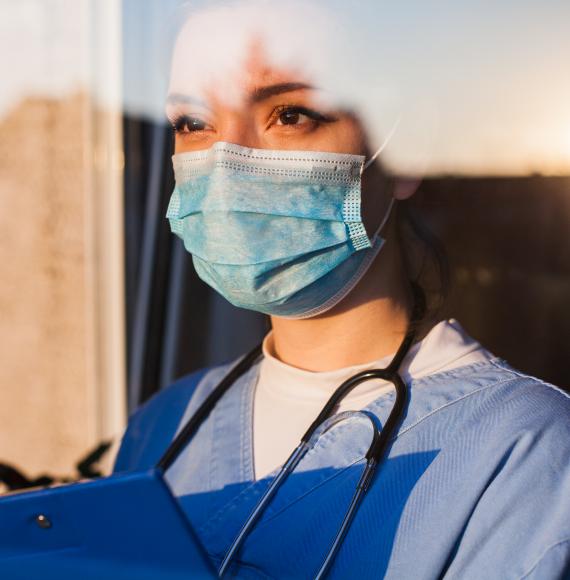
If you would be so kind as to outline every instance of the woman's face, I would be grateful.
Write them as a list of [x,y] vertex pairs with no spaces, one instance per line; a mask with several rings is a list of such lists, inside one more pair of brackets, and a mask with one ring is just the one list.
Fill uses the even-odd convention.
[[[190,42],[178,41],[174,54],[169,90],[166,105],[166,114],[174,129],[176,154],[209,149],[215,142],[225,142],[258,149],[318,151],[370,156],[371,152],[368,146],[365,133],[356,115],[333,104],[333,100],[312,84],[306,76],[295,70],[270,64],[259,44],[252,43],[241,64],[224,73],[204,75],[206,80],[194,72],[190,63],[205,51],[192,46]],[[376,163],[364,173],[362,188],[362,209],[363,221],[370,237],[386,213],[392,192],[388,190],[386,177]]]

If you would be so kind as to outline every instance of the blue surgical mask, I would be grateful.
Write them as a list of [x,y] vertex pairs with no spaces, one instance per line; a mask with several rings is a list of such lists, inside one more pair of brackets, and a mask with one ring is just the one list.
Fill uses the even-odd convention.
[[361,176],[365,167],[364,156],[306,151],[283,151],[247,148],[219,141],[208,150],[173,155],[176,182],[167,213],[172,231],[184,241],[185,248],[190,252],[198,275],[234,305],[272,315],[291,318],[308,318],[325,312],[340,302],[362,278],[385,242],[377,233],[370,240],[361,219]]

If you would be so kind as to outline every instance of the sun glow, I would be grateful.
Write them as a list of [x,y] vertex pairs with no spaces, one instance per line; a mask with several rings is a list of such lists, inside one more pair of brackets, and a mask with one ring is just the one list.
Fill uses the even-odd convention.
[[569,126],[566,131],[565,148],[564,146],[563,158],[565,161],[566,169],[570,170],[570,126]]

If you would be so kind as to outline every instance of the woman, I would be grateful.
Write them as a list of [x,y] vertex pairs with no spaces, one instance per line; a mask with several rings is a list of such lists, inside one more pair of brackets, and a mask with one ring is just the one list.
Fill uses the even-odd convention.
[[[276,59],[273,41],[293,24],[264,5],[240,5],[192,15],[180,33],[174,55],[166,112],[175,130],[174,166],[177,184],[168,211],[172,231],[183,239],[200,276],[234,304],[269,314],[272,328],[261,349],[238,362],[187,376],[151,400],[132,417],[116,463],[116,471],[146,469],[160,462],[169,483],[215,565],[227,575],[246,578],[315,576],[412,579],[456,578],[545,579],[570,577],[570,399],[561,390],[514,370],[467,335],[454,319],[434,324],[415,281],[418,275],[401,236],[403,202],[414,194],[416,181],[389,178],[377,160],[398,123],[396,118],[376,147],[361,114],[322,90],[308,67],[295,65],[292,58]],[[237,545],[234,541],[276,474],[339,385],[359,372],[389,367],[399,372],[408,398],[402,405],[402,386],[392,372],[354,387],[335,407],[327,429],[302,458]],[[353,516],[344,530],[341,524],[362,478],[375,428],[382,430],[378,469],[365,482]],[[166,450],[188,422],[190,435]],[[252,22],[277,23],[269,34]],[[332,548],[336,533],[343,529],[342,540]],[[389,419],[394,404],[403,412]],[[316,54],[304,46],[303,55]]]

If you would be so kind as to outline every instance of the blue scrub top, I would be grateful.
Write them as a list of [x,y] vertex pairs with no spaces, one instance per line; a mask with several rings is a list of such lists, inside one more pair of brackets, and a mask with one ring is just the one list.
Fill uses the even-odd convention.
[[[570,579],[570,397],[556,387],[520,373],[498,358],[412,380],[408,386],[411,397],[403,420],[388,455],[379,468],[331,569],[330,578],[382,578],[404,580],[462,579],[539,580]],[[327,432],[281,488],[239,554],[230,573],[239,578],[311,578],[318,570],[351,499],[372,434],[368,423],[353,417]],[[253,397],[259,368],[257,364],[232,386],[166,475],[168,481],[216,567],[270,480],[255,478],[253,456]],[[176,433],[231,367],[225,366],[187,376],[154,397],[132,416],[115,465],[115,471],[146,469],[156,463]],[[366,407],[384,425],[394,401],[393,391],[381,396]]]

